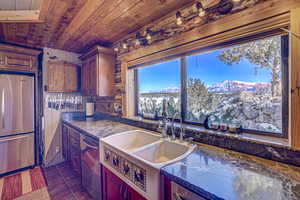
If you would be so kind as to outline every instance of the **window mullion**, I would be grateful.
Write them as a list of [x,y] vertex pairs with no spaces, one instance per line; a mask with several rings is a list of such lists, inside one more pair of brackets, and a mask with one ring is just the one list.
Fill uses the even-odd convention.
[[184,122],[186,118],[187,104],[187,98],[186,91],[187,93],[186,86],[187,88],[186,79],[187,76],[186,71],[186,57],[184,56],[185,57],[181,57],[180,62],[181,60],[180,64],[181,70],[180,69],[181,81],[181,117]]

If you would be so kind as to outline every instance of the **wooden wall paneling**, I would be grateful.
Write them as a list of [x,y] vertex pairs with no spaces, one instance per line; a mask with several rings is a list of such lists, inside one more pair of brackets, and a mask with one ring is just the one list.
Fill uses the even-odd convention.
[[64,13],[63,14],[59,19],[57,23],[57,25],[52,33],[51,38],[49,43],[45,43],[47,44],[51,47],[55,47],[56,44],[58,40],[68,26],[77,14],[82,8],[83,6],[86,2],[86,0],[79,0],[73,1],[69,0],[68,3],[68,5]]
[[[153,20],[157,19],[161,17],[170,11],[181,7],[187,3],[193,2],[189,0],[179,2],[175,0],[168,1],[164,3],[157,1],[147,1],[130,0],[121,2],[117,7],[112,7],[111,12],[103,13],[102,17],[101,15],[102,20],[99,20],[96,25],[91,28],[83,37],[77,39],[87,41],[88,45],[93,39],[96,32],[98,37],[105,41],[114,41],[127,34],[140,28],[145,24],[149,23]],[[100,32],[98,30],[104,30]]]
[[89,18],[97,9],[104,1],[104,0],[95,1],[93,0],[88,0],[86,3],[74,18],[70,24],[63,33],[60,38],[60,39],[57,44],[59,48],[65,47],[64,46],[66,41],[72,36],[78,34],[76,33],[82,30],[82,28],[80,29],[81,26],[86,23],[86,22]]
[[[95,30],[104,30],[99,33],[101,38],[101,32],[113,34],[109,31],[112,27],[110,23],[117,18],[122,17],[120,16],[123,12],[127,11],[133,6],[139,3],[140,0],[127,0],[125,1],[106,1],[97,9],[99,10],[103,10],[99,13],[95,12],[90,17],[80,28],[81,31],[74,34],[70,40],[71,41],[86,41],[86,45],[89,45],[91,40],[91,36],[94,36],[95,28],[93,27],[99,27]],[[79,47],[73,46],[73,48],[77,48]],[[99,18],[102,20],[97,20],[97,18]],[[100,28],[98,24],[102,25]],[[102,38],[103,41],[106,38]],[[93,41],[94,37],[92,37]],[[84,47],[80,47],[78,48],[82,48]]]
[[[300,39],[293,35],[290,35],[291,43],[290,41],[291,47],[291,82],[291,87],[292,91],[291,96],[291,136],[291,143],[292,147],[296,149],[300,149]],[[292,32],[300,36],[300,7],[295,9],[291,10],[291,24],[290,28],[291,32]]]

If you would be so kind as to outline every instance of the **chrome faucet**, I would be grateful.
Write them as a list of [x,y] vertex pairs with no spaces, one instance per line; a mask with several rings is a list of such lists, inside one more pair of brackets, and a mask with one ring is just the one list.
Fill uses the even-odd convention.
[[[171,130],[172,132],[172,138],[170,139],[175,140],[176,140],[175,130],[175,126],[174,122],[177,115],[180,116],[179,113],[175,113],[172,118]],[[180,141],[183,142],[184,140],[184,130],[182,121],[182,117],[180,117]]]
[[161,118],[163,119],[159,121],[158,131],[160,131],[162,135],[162,138],[167,138],[168,122],[170,121],[166,118]]
[[162,118],[159,122],[158,132],[159,131],[160,131],[162,135],[162,138],[167,138],[167,136],[168,124],[169,120],[167,116],[166,108],[167,104],[166,99],[163,99],[163,105],[162,114]]

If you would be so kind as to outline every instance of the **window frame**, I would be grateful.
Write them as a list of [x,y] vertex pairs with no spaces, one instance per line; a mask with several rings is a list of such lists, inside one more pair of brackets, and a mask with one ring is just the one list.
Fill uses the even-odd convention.
[[[289,47],[290,47],[288,35],[277,29],[274,30],[245,37],[239,39],[233,40],[228,41],[213,45],[209,45],[205,47],[167,58],[157,60],[146,63],[140,66],[150,66],[154,64],[165,62],[175,59],[180,59],[180,98],[181,104],[180,106],[181,110],[180,115],[182,119],[183,123],[188,124],[199,126],[203,126],[203,123],[190,121],[186,119],[187,109],[187,64],[186,57],[203,53],[215,50],[245,43],[262,39],[268,38],[274,36],[281,36],[281,59],[282,63],[281,66],[282,100],[282,132],[280,133],[267,132],[263,131],[247,129],[243,129],[243,133],[247,133],[259,135],[263,135],[276,137],[281,138],[288,138],[289,124],[289,90],[290,86],[289,79]],[[138,67],[134,66],[135,98],[135,115],[140,115],[138,109],[139,101],[138,94],[139,90]],[[180,121],[179,119],[175,119],[175,121]]]

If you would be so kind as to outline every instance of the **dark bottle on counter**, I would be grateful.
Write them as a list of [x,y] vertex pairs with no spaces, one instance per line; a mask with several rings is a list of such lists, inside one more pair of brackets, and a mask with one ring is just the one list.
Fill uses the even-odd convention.
[[206,116],[204,122],[204,126],[206,129],[210,129],[209,124],[209,117],[211,116],[207,115]]

